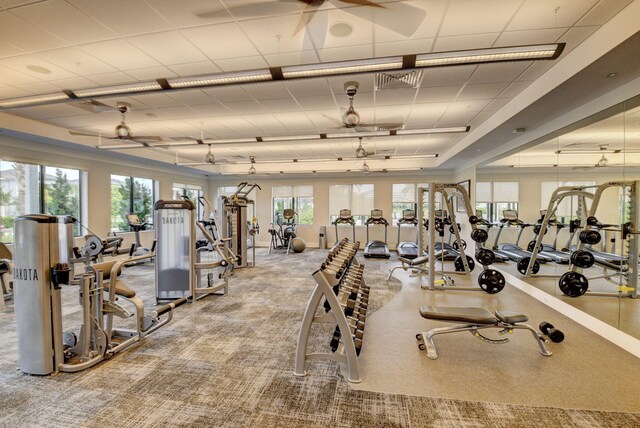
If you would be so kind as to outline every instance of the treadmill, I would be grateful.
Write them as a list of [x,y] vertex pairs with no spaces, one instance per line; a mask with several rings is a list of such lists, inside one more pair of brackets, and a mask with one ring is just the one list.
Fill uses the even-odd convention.
[[[364,250],[364,257],[369,258],[389,258],[390,254],[388,246],[386,243],[387,239],[388,220],[384,219],[382,210],[378,209],[373,209],[370,216],[365,223],[366,227],[367,243]],[[385,242],[377,240],[369,240],[369,225],[383,225],[385,232]]]
[[[555,214],[548,219],[547,228],[556,226],[556,234],[553,244],[542,244],[542,251],[537,254],[540,256],[547,257],[556,263],[561,264],[569,264],[571,254],[563,251],[557,250],[557,241],[560,230],[565,227],[565,225],[557,221]],[[541,218],[539,222],[541,224],[546,214],[546,210],[540,210]]]
[[339,228],[338,225],[344,224],[352,226],[353,234],[353,241],[355,244],[355,221],[351,213],[351,209],[341,209],[340,212],[339,217],[335,219],[332,223],[334,225],[335,229],[336,243],[333,245],[332,250],[340,241],[338,232]]
[[[476,209],[476,216],[478,219],[477,226],[485,226],[488,234],[492,226],[493,227],[499,224],[492,223],[488,220],[483,218],[482,211]],[[510,260],[509,258],[503,255],[494,252],[495,262],[506,262]]]
[[416,242],[410,241],[400,241],[401,230],[403,225],[416,226],[419,224],[414,210],[409,209],[407,210],[403,210],[403,217],[397,221],[398,231],[398,236],[396,250],[399,257],[410,259],[414,259],[418,257],[418,246]]
[[[525,223],[518,219],[517,212],[514,210],[504,210],[499,231],[498,232],[495,239],[493,249],[495,253],[507,257],[511,260],[517,262],[525,257],[531,257],[532,253],[519,247],[518,244],[521,236],[525,228],[531,225]],[[501,233],[505,226],[516,226],[521,228],[515,244],[507,244],[509,243],[498,244]],[[551,259],[542,255],[538,255],[537,260],[540,263],[550,262]]]

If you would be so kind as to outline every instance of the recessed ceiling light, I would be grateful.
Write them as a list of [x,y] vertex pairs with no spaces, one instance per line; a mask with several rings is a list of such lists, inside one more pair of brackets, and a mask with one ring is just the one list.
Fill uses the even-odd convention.
[[607,78],[612,78],[617,76],[617,73],[615,72],[613,72],[606,75]]
[[511,131],[515,134],[523,133],[526,132],[526,128],[522,127],[518,127],[520,128],[516,128]]
[[51,72],[51,70],[47,68],[41,66],[35,65],[27,65],[26,68],[31,71],[42,74],[50,74]]
[[146,116],[151,117],[157,117],[157,114],[153,113],[146,113]]
[[353,31],[353,27],[349,24],[344,22],[338,22],[330,27],[329,31],[332,36],[341,38],[349,36]]

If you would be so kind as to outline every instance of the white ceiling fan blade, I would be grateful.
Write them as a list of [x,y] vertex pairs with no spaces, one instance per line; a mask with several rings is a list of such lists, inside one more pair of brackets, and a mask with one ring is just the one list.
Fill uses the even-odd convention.
[[384,6],[385,9],[364,7],[347,7],[343,9],[344,11],[388,29],[406,37],[411,37],[418,29],[426,17],[426,10],[398,1],[376,6]]
[[306,26],[302,48],[303,51],[312,51],[316,50],[321,51],[324,47],[326,41],[328,29],[328,12],[326,9],[314,14],[313,19],[308,19]]
[[316,13],[318,9],[318,7],[311,4],[307,4],[304,9],[301,15],[297,25],[293,33],[293,37],[294,36],[304,29],[305,29]]

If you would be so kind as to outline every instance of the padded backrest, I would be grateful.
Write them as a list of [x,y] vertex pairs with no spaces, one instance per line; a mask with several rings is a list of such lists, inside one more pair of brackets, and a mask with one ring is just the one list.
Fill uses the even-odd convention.
[[0,259],[7,259],[12,260],[13,258],[13,256],[11,252],[8,248],[4,243],[0,243]]
[[[103,262],[94,264],[90,266],[93,271],[96,272],[99,270],[103,270],[103,278],[104,280],[108,280],[110,279],[111,271],[113,267],[117,262],[118,261],[106,261],[108,262]],[[120,268],[117,273],[118,277],[121,273],[121,268]]]

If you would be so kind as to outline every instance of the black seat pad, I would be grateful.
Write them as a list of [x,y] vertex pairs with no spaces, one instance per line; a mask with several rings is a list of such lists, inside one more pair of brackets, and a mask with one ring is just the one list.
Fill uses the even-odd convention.
[[469,307],[447,307],[425,306],[420,306],[420,312],[421,316],[427,319],[445,321],[462,322],[476,324],[494,324],[498,322],[498,319],[489,311],[483,308]]

